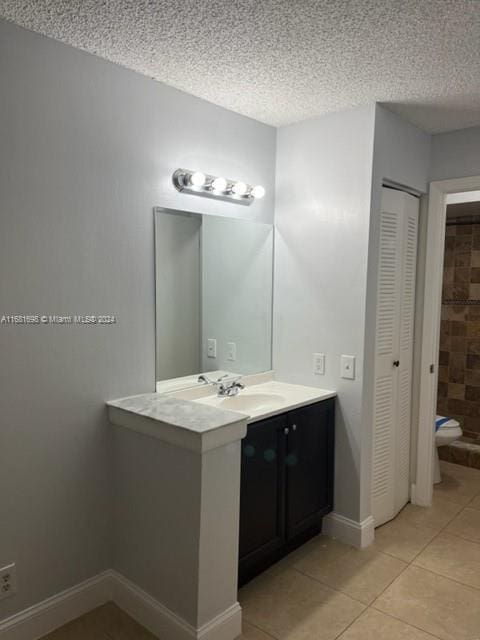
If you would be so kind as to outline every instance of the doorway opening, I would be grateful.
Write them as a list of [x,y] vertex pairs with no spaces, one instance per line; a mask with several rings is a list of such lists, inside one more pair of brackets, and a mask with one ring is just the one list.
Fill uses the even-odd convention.
[[439,377],[442,303],[447,214],[447,205],[460,204],[457,199],[466,197],[451,195],[469,192],[470,201],[474,202],[480,200],[474,192],[480,192],[480,176],[476,176],[435,182],[430,183],[428,202],[423,203],[427,213],[424,226],[420,231],[419,256],[420,281],[422,285],[417,298],[416,319],[420,348],[417,358],[415,376],[418,384],[415,384],[417,408],[416,451],[412,475],[411,502],[421,506],[431,506],[432,500],[436,450],[435,443],[435,425],[437,413],[437,396],[439,378],[445,375],[443,371]]
[[435,442],[437,450],[434,467],[436,484],[442,480],[437,462],[439,459],[469,467],[480,468],[480,191],[446,195],[446,226],[442,294],[438,366],[437,411]]

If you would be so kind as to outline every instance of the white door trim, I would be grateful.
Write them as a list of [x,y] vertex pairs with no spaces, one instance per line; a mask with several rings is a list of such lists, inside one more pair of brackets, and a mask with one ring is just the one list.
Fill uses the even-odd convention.
[[[434,421],[436,414],[439,347],[439,336],[443,274],[443,267],[446,213],[446,195],[450,193],[480,190],[480,176],[430,182],[427,222],[427,235],[425,251],[425,283],[423,299],[421,356],[420,381],[418,392],[418,404],[419,410],[416,467],[415,481],[412,486],[411,502],[421,506],[430,506],[432,502],[433,488]],[[434,365],[434,373],[429,372],[432,364]]]

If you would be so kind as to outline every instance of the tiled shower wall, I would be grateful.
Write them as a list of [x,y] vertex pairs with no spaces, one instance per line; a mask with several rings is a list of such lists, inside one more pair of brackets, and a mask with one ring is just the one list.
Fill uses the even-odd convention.
[[480,221],[474,224],[447,224],[446,232],[440,344],[438,399],[437,410],[438,414],[452,417],[458,420],[462,426],[465,438],[480,442],[480,304],[473,304],[476,300],[480,301]]

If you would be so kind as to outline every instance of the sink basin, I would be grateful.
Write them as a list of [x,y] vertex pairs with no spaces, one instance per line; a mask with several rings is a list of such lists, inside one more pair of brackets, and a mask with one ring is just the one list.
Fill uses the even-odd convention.
[[241,391],[238,395],[230,397],[222,397],[212,396],[200,398],[196,401],[206,404],[212,405],[221,408],[244,413],[249,414],[253,412],[266,411],[274,410],[285,402],[286,398],[283,395],[275,393],[268,393]]
[[335,396],[335,392],[326,390],[281,382],[271,379],[257,381],[263,374],[255,376],[244,376],[243,383],[248,385],[235,396],[229,397],[218,397],[211,385],[198,385],[198,387],[172,393],[171,396],[216,408],[239,413],[247,417],[247,422],[251,423]]

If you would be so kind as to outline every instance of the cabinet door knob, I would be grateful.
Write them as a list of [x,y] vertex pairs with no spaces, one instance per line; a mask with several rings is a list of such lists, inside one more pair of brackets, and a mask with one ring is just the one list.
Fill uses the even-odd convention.
[[393,360],[393,366],[395,367],[399,367],[400,363],[400,361],[399,360],[395,360],[394,362]]
[[284,429],[284,434],[287,435],[288,435],[289,431],[289,429],[290,428],[286,427]]
[[292,430],[295,431],[297,430],[297,425],[295,424],[292,425]]

